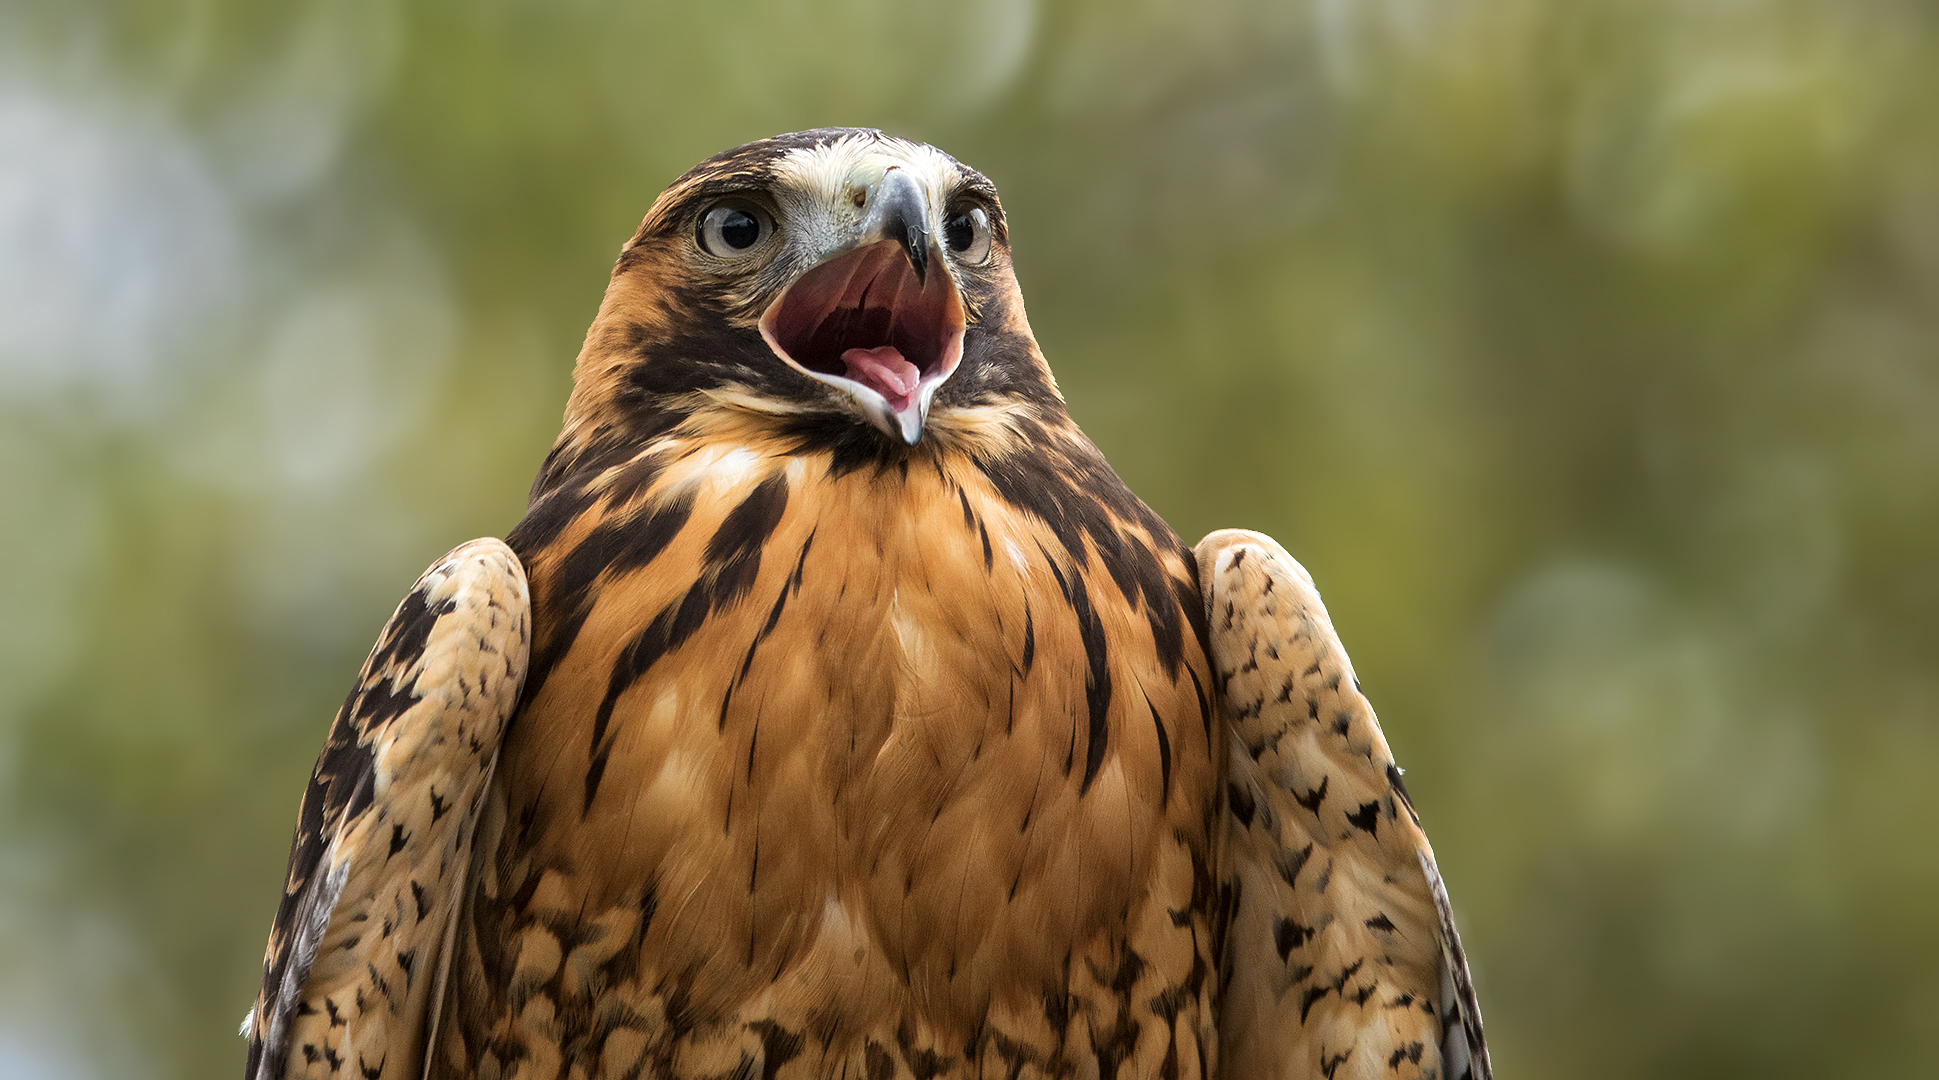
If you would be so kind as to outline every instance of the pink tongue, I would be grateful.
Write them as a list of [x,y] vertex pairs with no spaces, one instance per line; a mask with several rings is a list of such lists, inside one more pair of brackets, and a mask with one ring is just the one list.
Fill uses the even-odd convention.
[[882,346],[870,349],[853,348],[843,352],[841,358],[845,365],[847,377],[866,385],[882,394],[892,408],[899,412],[910,404],[909,398],[920,381],[920,370],[906,359],[894,346]]

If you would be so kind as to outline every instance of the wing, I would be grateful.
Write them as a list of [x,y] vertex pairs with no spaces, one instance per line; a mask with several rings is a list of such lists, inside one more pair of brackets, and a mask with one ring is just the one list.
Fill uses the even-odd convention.
[[285,889],[267,944],[261,993],[242,1028],[249,1041],[246,1080],[346,1076],[362,1080],[417,1080],[448,954],[446,947],[469,861],[475,811],[489,780],[505,725],[518,704],[528,664],[530,602],[525,574],[513,551],[497,539],[481,539],[459,546],[430,568],[390,618],[329,734],[302,803]]
[[1258,1078],[1491,1078],[1491,1070],[1469,973],[1440,875],[1387,744],[1307,572],[1269,537],[1237,529],[1209,534],[1195,549],[1209,616],[1209,642],[1229,737],[1228,786],[1219,860],[1224,919],[1220,1033],[1222,1074]]

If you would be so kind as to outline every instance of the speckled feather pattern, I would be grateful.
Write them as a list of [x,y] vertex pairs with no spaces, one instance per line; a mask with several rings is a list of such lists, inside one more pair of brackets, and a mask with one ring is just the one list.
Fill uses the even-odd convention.
[[[768,139],[707,160],[664,192],[624,250],[578,361],[563,429],[506,544],[474,541],[433,568],[391,622],[327,744],[304,809],[252,1028],[251,1077],[327,1075],[511,1078],[1137,1078],[1416,1076],[1488,1075],[1473,995],[1438,874],[1375,721],[1302,570],[1262,536],[1216,533],[1196,555],[1130,491],[1071,420],[1025,318],[994,187],[940,151],[866,131],[839,128]],[[761,310],[825,252],[872,177],[907,168],[934,214],[973,201],[990,220],[989,258],[935,263],[967,312],[960,368],[939,388],[915,446],[884,437],[841,392],[779,361],[755,327]],[[752,201],[798,226],[738,264],[696,249],[695,221],[723,196]]]
[[435,1006],[446,939],[470,860],[475,811],[523,684],[529,648],[529,597],[522,565],[502,541],[483,539],[459,546],[426,571],[389,620],[331,730],[303,802],[285,891],[266,950],[263,992],[243,1025],[250,1044],[247,1076],[254,1080],[293,1077],[415,1078],[421,1074],[423,1034]]
[[1307,572],[1270,537],[1229,529],[1208,535],[1196,548],[1207,603],[1209,640],[1229,734],[1219,878],[1226,919],[1221,964],[1220,1037],[1228,1075],[1263,1078],[1488,1078],[1491,1072],[1466,962],[1433,856],[1389,748]]

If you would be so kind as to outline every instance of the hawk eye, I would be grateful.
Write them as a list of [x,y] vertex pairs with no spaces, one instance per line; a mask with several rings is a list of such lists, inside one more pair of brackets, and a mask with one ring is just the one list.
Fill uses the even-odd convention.
[[969,204],[958,207],[945,223],[943,232],[946,245],[965,264],[980,264],[989,256],[991,233],[988,215],[982,207]]
[[719,258],[740,258],[757,247],[773,233],[773,224],[768,215],[752,204],[739,200],[731,200],[713,206],[702,216],[697,229],[697,240],[703,250]]

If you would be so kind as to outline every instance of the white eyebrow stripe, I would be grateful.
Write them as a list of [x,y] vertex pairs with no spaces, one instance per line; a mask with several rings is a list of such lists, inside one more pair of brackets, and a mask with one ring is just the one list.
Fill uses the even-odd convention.
[[940,214],[944,200],[961,182],[962,170],[952,158],[933,147],[890,136],[856,133],[821,145],[790,150],[775,163],[772,173],[780,198],[784,193],[809,204],[829,205],[848,198],[850,180],[859,179],[868,184],[892,166],[905,169],[920,183],[931,206]]

